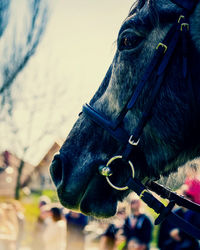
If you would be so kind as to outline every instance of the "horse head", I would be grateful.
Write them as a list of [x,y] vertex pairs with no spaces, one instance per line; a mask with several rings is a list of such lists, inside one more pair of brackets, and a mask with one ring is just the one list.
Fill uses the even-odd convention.
[[[51,175],[56,186],[60,202],[65,206],[71,209],[79,210],[86,214],[101,217],[108,217],[114,215],[117,206],[117,202],[122,200],[128,194],[129,190],[120,191],[113,189],[99,172],[99,167],[108,165],[109,159],[114,159],[112,166],[114,174],[110,177],[112,182],[119,186],[123,186],[127,179],[132,174],[129,162],[134,165],[135,175],[138,179],[143,180],[147,177],[152,180],[158,180],[159,178],[177,170],[178,166],[193,158],[198,156],[200,136],[199,128],[200,122],[199,108],[200,104],[199,88],[200,76],[198,69],[200,64],[200,1],[185,1],[171,0],[149,1],[143,0],[137,2],[132,8],[128,16],[123,23],[120,29],[117,40],[117,51],[103,81],[89,105],[84,106],[83,110],[63,145],[58,156],[56,155],[50,168]],[[122,160],[125,148],[132,143],[128,158],[128,162]],[[132,140],[133,130],[138,140]],[[168,47],[163,43],[166,39],[168,43]],[[145,119],[145,110],[149,111]],[[115,159],[113,156],[121,156]]]

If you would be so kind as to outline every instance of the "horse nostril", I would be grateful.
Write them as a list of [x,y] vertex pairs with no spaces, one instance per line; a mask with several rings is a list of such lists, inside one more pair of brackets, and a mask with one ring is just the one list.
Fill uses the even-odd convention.
[[53,160],[50,166],[50,173],[53,181],[56,186],[58,186],[60,183],[62,179],[62,163],[60,157],[60,155],[55,155]]

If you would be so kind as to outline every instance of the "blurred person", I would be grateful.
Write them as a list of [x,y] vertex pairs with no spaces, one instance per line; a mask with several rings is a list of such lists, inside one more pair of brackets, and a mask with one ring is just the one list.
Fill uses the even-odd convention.
[[186,177],[184,185],[182,187],[184,193],[194,202],[198,204],[200,204],[200,175],[198,171],[198,167],[197,164],[193,163],[194,164],[191,164],[190,168],[187,168],[186,171]]
[[[175,225],[166,220],[161,223],[158,235],[158,247],[162,250],[199,250],[200,248],[199,242],[196,239],[182,231],[181,228],[176,227]],[[198,213],[183,207],[176,208],[173,212],[182,218],[198,228],[200,228],[200,214]],[[188,195],[188,190],[184,190],[185,188],[185,186],[181,188],[184,188],[181,192],[183,191],[183,195],[188,199],[194,201],[194,196],[197,192],[190,193],[190,191]]]
[[39,198],[39,208],[40,208],[45,205],[47,205],[51,203],[51,199],[47,196],[43,195]]
[[110,224],[109,224],[107,228],[103,234],[100,239],[100,250],[114,250],[119,248],[124,243],[125,239],[123,235],[123,228],[125,221],[126,215],[127,217],[126,210],[126,206],[122,205],[119,205],[119,207],[115,217],[113,218],[113,222]]
[[152,223],[148,216],[141,212],[141,203],[140,198],[136,196],[130,200],[130,215],[126,218],[123,229],[123,233],[125,237],[126,241],[126,245],[125,249],[130,250],[144,250],[149,249],[150,242],[152,238],[152,232],[153,228]]
[[18,236],[19,228],[18,221],[17,217],[16,212],[12,204],[6,203],[1,203],[0,206],[0,249],[3,250],[16,250],[17,236]]
[[51,202],[50,198],[46,196],[41,196],[39,199],[38,207],[39,209],[39,213],[35,226],[33,234],[32,246],[32,250],[44,250],[44,244],[43,235],[47,226],[49,217],[49,215],[47,211],[47,209],[45,209],[45,206],[49,205]]
[[66,250],[66,223],[63,217],[61,208],[57,207],[51,207],[48,213],[48,215],[50,218],[48,225],[45,230],[43,235],[44,243],[44,249],[42,250]]
[[73,211],[69,211],[65,216],[67,224],[67,250],[73,250],[71,249],[78,250],[84,250],[85,240],[84,229],[85,227],[88,223],[88,217],[80,213],[75,212]]
[[16,243],[16,248],[17,250],[21,248],[20,247],[23,237],[24,233],[24,223],[25,219],[24,214],[24,210],[22,205],[19,200],[14,200],[12,203],[13,206],[16,212],[17,219],[18,223],[18,231]]

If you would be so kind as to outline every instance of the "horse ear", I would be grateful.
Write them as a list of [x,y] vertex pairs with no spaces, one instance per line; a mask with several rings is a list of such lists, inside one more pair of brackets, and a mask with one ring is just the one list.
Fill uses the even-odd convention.
[[191,17],[190,21],[190,25],[192,40],[194,41],[195,45],[199,52],[200,52],[200,3],[198,3],[196,8],[194,12]]

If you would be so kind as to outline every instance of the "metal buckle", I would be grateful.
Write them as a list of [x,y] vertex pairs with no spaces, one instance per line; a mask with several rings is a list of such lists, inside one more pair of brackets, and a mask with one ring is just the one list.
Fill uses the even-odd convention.
[[180,14],[178,21],[178,23],[181,23],[181,27],[180,28],[181,31],[183,31],[183,27],[187,27],[188,32],[189,30],[189,24],[188,23],[184,23],[184,21],[182,24],[181,21],[183,19],[185,19],[185,16],[181,15]]
[[184,15],[180,15],[178,21],[179,24],[181,21],[181,19],[185,19],[185,16]]
[[164,44],[160,42],[160,44],[159,42],[156,48],[158,51],[158,49],[160,46],[164,48],[164,54],[167,50],[167,45]]
[[134,146],[137,146],[140,140],[140,138],[136,141],[134,140],[133,135],[131,135],[128,142],[130,142],[128,143]]
[[183,27],[187,27],[187,31],[189,31],[189,24],[187,23],[182,23],[180,29],[182,31],[183,31]]
[[148,190],[145,189],[140,193],[139,198],[142,199],[142,197],[143,197],[145,192],[149,193]]
[[[110,180],[108,176],[105,176],[106,179],[109,185],[113,188],[120,191],[123,191],[128,189],[128,186],[120,187],[114,185]],[[119,156],[115,156],[113,157],[107,162],[106,167],[110,167],[108,166],[114,161],[118,159],[122,159],[123,158],[122,155],[117,155]],[[129,164],[131,168],[132,172],[132,178],[134,178],[135,174],[135,172],[133,164],[131,161],[128,161]]]

